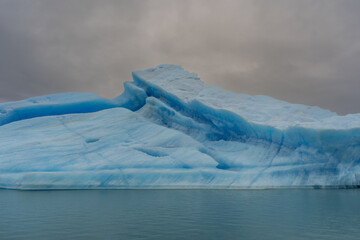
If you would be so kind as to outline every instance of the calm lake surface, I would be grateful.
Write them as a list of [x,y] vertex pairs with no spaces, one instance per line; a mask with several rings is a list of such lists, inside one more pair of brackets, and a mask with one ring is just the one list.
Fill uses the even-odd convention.
[[119,190],[47,191],[22,191],[0,190],[0,239],[130,239],[196,239],[352,239],[360,240],[360,190],[354,190]]

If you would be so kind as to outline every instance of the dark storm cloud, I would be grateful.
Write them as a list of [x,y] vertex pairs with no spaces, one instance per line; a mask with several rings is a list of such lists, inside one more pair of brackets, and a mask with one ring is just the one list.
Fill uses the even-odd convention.
[[0,0],[0,99],[16,100],[38,95],[67,91],[89,91],[108,97],[113,97],[121,93],[123,81],[131,80],[131,71],[155,66],[161,63],[171,63],[183,65],[185,69],[199,73],[202,80],[240,93],[268,95],[288,101],[324,107],[340,113],[360,112],[360,27],[360,1],[270,1],[136,1],[96,1],[82,0],[72,1]]

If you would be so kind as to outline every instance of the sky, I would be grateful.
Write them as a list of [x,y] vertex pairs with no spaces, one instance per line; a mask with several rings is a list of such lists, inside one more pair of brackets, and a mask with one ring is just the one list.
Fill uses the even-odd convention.
[[124,81],[131,81],[131,72],[154,67],[162,63],[177,64],[192,72],[196,72],[203,81],[238,93],[269,96],[290,102],[318,106],[334,111],[339,114],[360,113],[360,1],[354,0],[301,0],[235,0],[195,0],[191,1],[183,0],[138,0],[118,1],[104,0],[100,1],[84,0],[0,0],[0,102],[18,100],[36,96],[64,92],[92,92],[111,99],[121,94]]

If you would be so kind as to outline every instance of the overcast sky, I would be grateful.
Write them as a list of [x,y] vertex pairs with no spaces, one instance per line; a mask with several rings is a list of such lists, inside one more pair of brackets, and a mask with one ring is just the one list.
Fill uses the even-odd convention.
[[180,64],[187,70],[198,73],[203,81],[240,93],[255,95],[266,95],[291,102],[319,106],[343,114],[360,112],[360,1],[315,0],[307,1],[254,0],[248,1],[208,1],[172,1],[166,0],[149,1],[131,0],[127,1],[55,0],[0,0],[0,101],[18,100],[34,96],[69,91],[91,92],[110,98],[117,96],[123,91],[123,82],[131,80],[131,71],[150,68],[162,63]]

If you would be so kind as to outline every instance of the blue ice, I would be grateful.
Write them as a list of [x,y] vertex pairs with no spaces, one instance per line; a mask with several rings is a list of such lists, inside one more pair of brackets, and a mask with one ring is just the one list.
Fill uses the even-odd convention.
[[90,93],[64,93],[33,98],[21,101],[0,104],[0,187],[14,189],[101,189],[156,188],[267,188],[290,187],[356,187],[360,185],[360,114],[351,114],[344,116],[316,107],[288,103],[269,97],[237,94],[203,83],[196,74],[185,71],[182,67],[174,65],[161,65],[156,68],[133,72],[133,81],[124,83],[124,93],[114,99],[106,99]]

